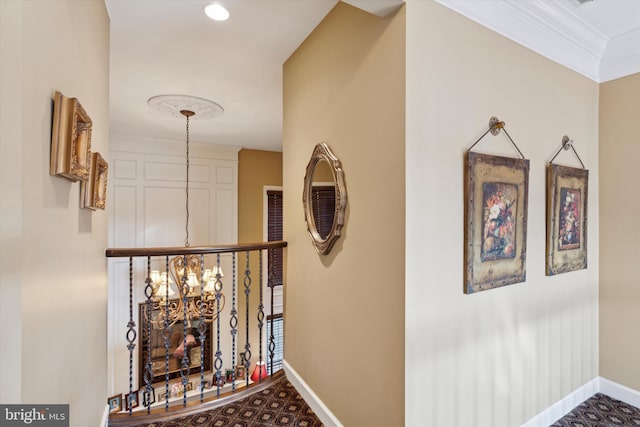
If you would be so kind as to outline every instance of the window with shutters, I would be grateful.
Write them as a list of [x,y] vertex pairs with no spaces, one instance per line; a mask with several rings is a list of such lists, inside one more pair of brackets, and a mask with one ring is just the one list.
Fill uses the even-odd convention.
[[[282,213],[283,209],[283,194],[282,190],[267,190],[267,241],[277,241],[283,239],[283,217]],[[282,313],[273,312],[267,316],[266,329],[266,335],[267,341],[269,344],[273,333],[273,341],[275,345],[273,357],[273,372],[282,369],[283,361],[283,326],[284,318]],[[278,288],[283,285],[283,248],[269,250],[268,259],[268,281],[273,279],[274,293],[279,295]],[[270,370],[271,356],[269,352],[267,358],[267,366]],[[282,307],[278,303],[275,307],[271,307],[271,310],[279,311],[277,307]]]
[[[283,367],[283,340],[284,336],[283,331],[283,323],[284,319],[282,314],[275,314],[267,317],[266,327],[267,340],[270,340],[271,334],[273,329],[273,338],[275,346],[273,357],[273,372],[275,372]],[[271,356],[270,352],[267,356],[267,365],[269,369],[271,360]]]

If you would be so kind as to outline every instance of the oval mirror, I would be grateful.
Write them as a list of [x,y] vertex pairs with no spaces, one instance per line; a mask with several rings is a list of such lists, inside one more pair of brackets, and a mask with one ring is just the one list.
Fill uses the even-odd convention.
[[316,145],[307,167],[304,184],[303,201],[307,228],[318,253],[327,255],[341,234],[341,229],[344,224],[344,218],[347,200],[346,188],[341,164],[326,143],[321,143]]

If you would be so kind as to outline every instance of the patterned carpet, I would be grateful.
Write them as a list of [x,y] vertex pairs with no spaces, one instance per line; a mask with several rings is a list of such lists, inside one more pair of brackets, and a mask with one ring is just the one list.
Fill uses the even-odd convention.
[[600,427],[627,426],[631,427],[640,426],[640,409],[622,402],[600,393],[598,393],[587,400],[575,408],[565,416],[549,427]]
[[159,423],[139,424],[138,427],[267,427],[271,426],[302,427],[322,427],[323,425],[292,385],[283,377],[270,387],[230,404],[216,409],[169,421]]

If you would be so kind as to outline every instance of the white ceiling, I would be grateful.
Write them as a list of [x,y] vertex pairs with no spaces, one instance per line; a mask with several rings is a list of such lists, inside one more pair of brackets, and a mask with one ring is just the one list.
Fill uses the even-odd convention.
[[[231,11],[231,18],[225,22],[213,22],[202,11],[211,0],[105,0],[111,19],[111,132],[115,135],[183,141],[185,123],[150,110],[146,102],[148,98],[161,94],[186,94],[210,99],[222,105],[226,113],[213,120],[195,122],[189,127],[193,140],[217,144],[276,151],[282,148],[282,64],[335,5],[337,0],[217,0]],[[440,3],[597,82],[605,81],[640,71],[640,0],[597,0],[582,4],[577,0],[435,0]],[[383,16],[396,9],[404,0],[349,0],[349,4]]]

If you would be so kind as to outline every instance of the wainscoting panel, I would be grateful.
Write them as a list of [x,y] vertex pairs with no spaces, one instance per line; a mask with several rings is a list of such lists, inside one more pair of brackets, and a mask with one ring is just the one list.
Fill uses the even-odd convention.
[[220,189],[216,191],[215,215],[218,220],[216,222],[216,236],[220,243],[228,243],[233,241],[234,237],[232,228],[227,225],[233,222],[233,215],[235,215],[235,211],[229,208],[234,204],[233,202],[236,197],[233,190],[229,189]]
[[170,246],[181,246],[185,236],[185,192],[184,188],[180,188],[164,186],[165,187],[148,187],[144,188],[143,212],[144,236],[143,246],[147,247]]
[[216,182],[219,184],[233,184],[234,180],[234,170],[233,168],[223,167],[218,167],[217,169],[217,173]]
[[127,160],[117,159],[113,161],[114,179],[136,179],[136,169],[137,163],[133,160]]
[[144,181],[168,181],[181,182],[184,188],[186,165],[174,162],[158,162],[144,161]]

